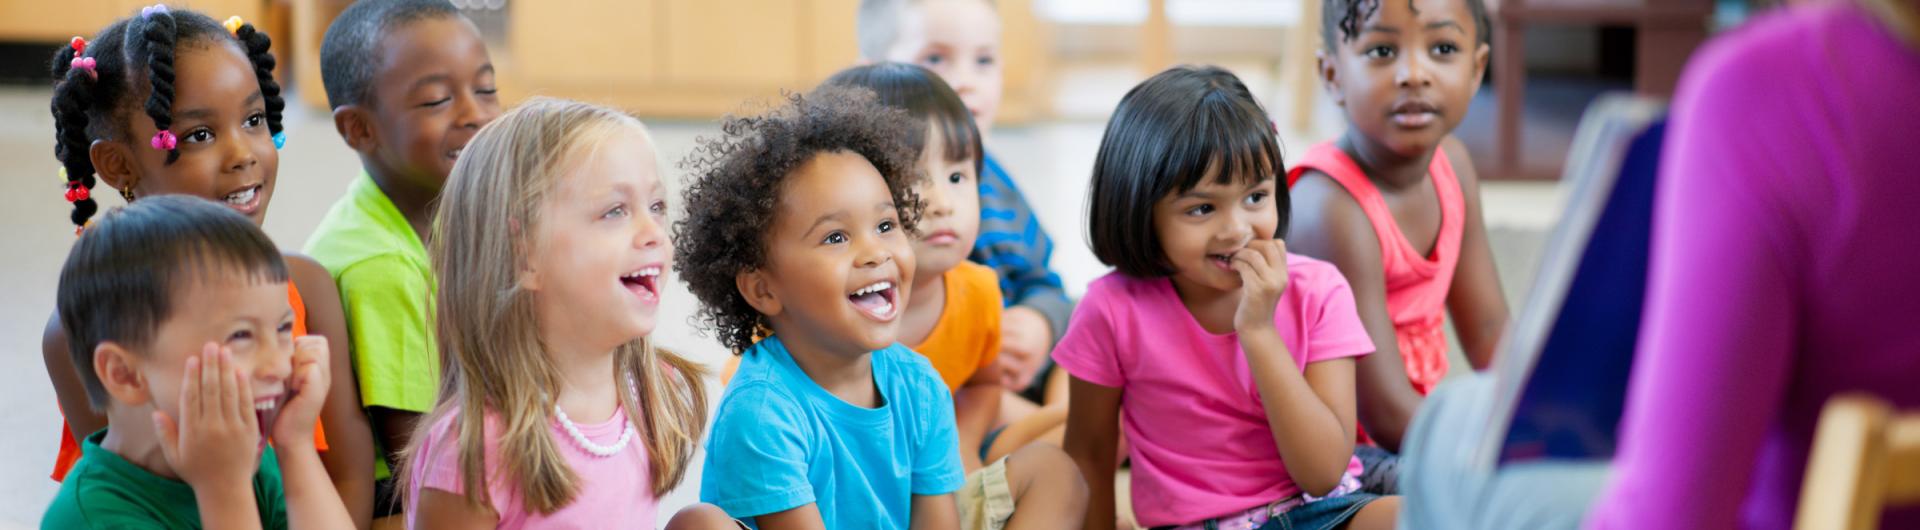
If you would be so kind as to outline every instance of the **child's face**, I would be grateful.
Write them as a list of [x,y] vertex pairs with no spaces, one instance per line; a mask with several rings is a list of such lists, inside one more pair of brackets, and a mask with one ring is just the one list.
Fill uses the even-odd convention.
[[1322,65],[1332,94],[1357,132],[1403,157],[1429,153],[1461,122],[1479,85],[1488,55],[1488,47],[1478,43],[1476,23],[1464,2],[1444,0],[1415,0],[1411,8],[1407,2],[1380,2],[1375,14],[1361,25],[1360,33],[1350,40],[1337,41],[1337,47]]
[[543,334],[564,336],[595,349],[607,349],[648,335],[654,329],[664,273],[671,268],[672,250],[666,227],[666,191],[657,173],[654,151],[646,137],[637,131],[622,131],[594,149],[574,168],[560,175],[553,192],[543,201],[534,235],[528,286],[534,291]]
[[262,223],[275,186],[278,157],[266,119],[264,99],[252,64],[233,43],[208,41],[178,47],[175,60],[175,92],[171,128],[177,139],[178,160],[167,165],[167,152],[152,148],[148,141],[159,131],[143,111],[147,90],[137,90],[141,103],[129,106],[126,144],[131,144],[127,177],[118,186],[131,186],[135,196],[178,194],[201,197],[229,206],[257,223]]
[[1231,256],[1254,240],[1272,240],[1277,229],[1279,217],[1274,205],[1275,179],[1268,178],[1255,182],[1238,181],[1220,185],[1210,173],[1197,185],[1186,193],[1165,197],[1154,203],[1153,222],[1156,235],[1178,282],[1223,291],[1235,290],[1241,286],[1242,278],[1231,266]]
[[410,22],[383,39],[372,91],[373,142],[362,150],[382,171],[428,189],[439,189],[450,174],[457,156],[478,131],[501,113],[493,67],[484,42],[475,27],[463,17],[440,17]]
[[182,380],[188,357],[201,354],[210,342],[232,352],[231,365],[249,377],[263,444],[281,407],[291,397],[288,387],[293,351],[293,313],[288,302],[287,285],[232,272],[232,265],[220,264],[227,269],[181,283],[170,317],[161,323],[145,355],[130,356],[133,369],[145,382],[145,391],[133,390],[133,394],[115,393],[115,400],[150,401],[153,406],[176,420],[181,419]]
[[1000,61],[1000,20],[992,7],[982,0],[925,0],[921,8],[902,17],[900,37],[884,60],[921,65],[936,73],[959,94],[983,135],[989,132],[1002,97],[1002,67]]
[[759,308],[775,322],[777,334],[797,337],[833,352],[863,354],[894,344],[898,318],[916,267],[909,236],[900,224],[895,203],[881,174],[866,158],[849,151],[817,154],[786,179],[767,239],[767,255],[764,284],[775,304]]
[[977,237],[980,219],[979,193],[974,158],[947,161],[943,147],[944,141],[939,127],[930,127],[924,152],[920,162],[924,177],[915,188],[925,206],[922,219],[918,226],[919,235],[913,238],[912,247],[916,263],[915,277],[923,281],[939,276],[968,258]]

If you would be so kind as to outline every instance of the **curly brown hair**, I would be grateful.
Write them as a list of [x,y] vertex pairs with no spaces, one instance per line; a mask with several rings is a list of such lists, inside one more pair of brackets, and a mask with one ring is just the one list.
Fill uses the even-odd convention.
[[914,233],[923,206],[912,188],[917,179],[918,154],[905,141],[916,125],[905,111],[880,104],[871,89],[827,85],[806,94],[787,94],[783,105],[755,116],[723,118],[719,137],[699,137],[697,147],[679,165],[693,176],[684,196],[687,215],[674,224],[675,269],[702,304],[695,317],[699,325],[737,354],[751,346],[770,322],[747,302],[735,285],[738,273],[760,269],[768,264],[766,240],[786,179],[798,168],[820,154],[847,151],[864,157],[877,169],[889,188],[902,228]]

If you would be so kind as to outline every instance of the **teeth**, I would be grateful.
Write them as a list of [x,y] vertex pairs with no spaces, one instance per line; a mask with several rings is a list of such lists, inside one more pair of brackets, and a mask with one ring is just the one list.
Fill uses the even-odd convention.
[[890,289],[894,285],[888,281],[883,281],[868,286],[859,290],[854,293],[855,296],[860,296]]
[[262,411],[267,411],[276,408],[277,400],[267,400],[254,403],[254,409]]
[[248,188],[244,190],[227,195],[224,199],[226,203],[237,205],[243,205],[252,201],[257,194],[258,186]]
[[656,277],[660,275],[662,268],[658,266],[650,266],[635,272],[630,273],[620,276],[624,279],[639,279],[645,277]]

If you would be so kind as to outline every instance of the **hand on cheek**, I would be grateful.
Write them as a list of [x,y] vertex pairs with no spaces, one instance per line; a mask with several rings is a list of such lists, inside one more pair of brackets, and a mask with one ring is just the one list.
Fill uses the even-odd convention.
[[287,400],[270,431],[275,444],[283,448],[310,443],[313,439],[313,430],[330,388],[330,368],[326,360],[329,353],[327,339],[321,336],[311,335],[295,339],[295,351],[292,361],[292,374],[287,386],[291,397]]
[[214,488],[245,488],[249,490],[261,444],[251,389],[245,375],[231,363],[231,351],[209,342],[200,354],[188,357],[182,380],[178,420],[158,410],[153,415],[164,457],[174,472],[198,492]]

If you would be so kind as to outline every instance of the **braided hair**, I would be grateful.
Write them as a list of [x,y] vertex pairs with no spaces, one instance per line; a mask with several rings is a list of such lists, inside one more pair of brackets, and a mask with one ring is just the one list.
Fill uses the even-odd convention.
[[[144,147],[140,139],[124,138],[135,98],[146,92],[139,107],[161,132],[172,126],[176,79],[175,68],[176,51],[181,45],[206,41],[235,43],[250,61],[262,92],[269,129],[277,137],[283,131],[282,114],[285,104],[272,72],[276,64],[267,35],[244,23],[231,31],[205,14],[183,9],[149,8],[139,15],[120,19],[99,32],[91,42],[78,38],[55,53],[50,68],[56,83],[50,108],[55,122],[55,156],[61,163],[67,180],[68,198],[74,205],[69,220],[83,228],[99,208],[88,192],[97,185],[96,169],[90,157],[90,146],[94,140],[127,140]],[[169,149],[167,165],[178,160],[179,150]],[[91,61],[90,68],[81,65],[76,59]]]
[[[1333,50],[1339,43],[1350,42],[1358,37],[1365,22],[1373,16],[1384,0],[1326,0],[1322,11],[1321,32],[1326,50]],[[1465,0],[1470,16],[1475,24],[1475,38],[1478,44],[1490,44],[1490,21],[1487,14],[1484,0]],[[1416,11],[1411,0],[1407,0],[1409,9]]]

